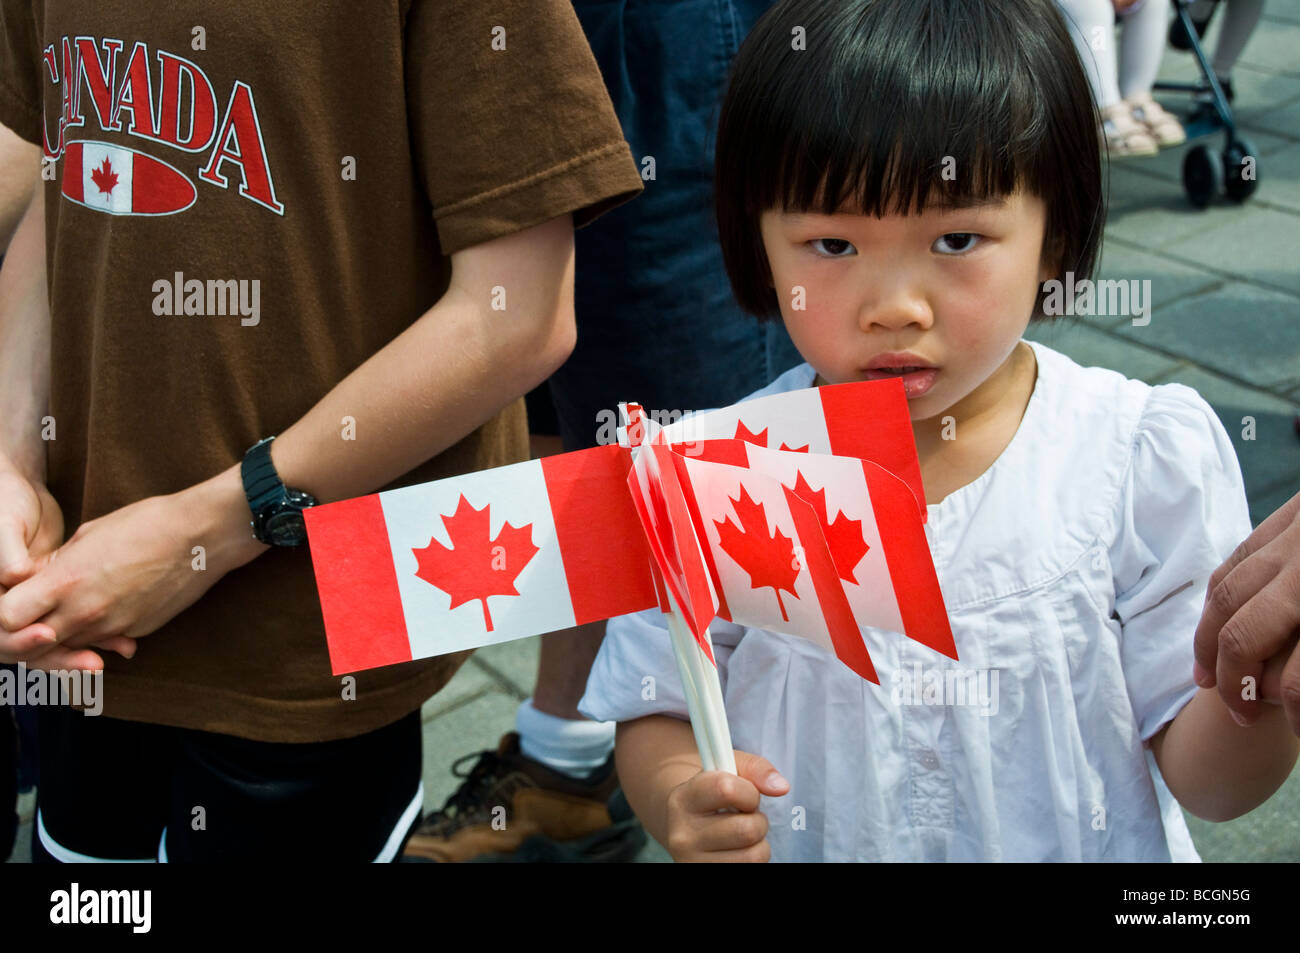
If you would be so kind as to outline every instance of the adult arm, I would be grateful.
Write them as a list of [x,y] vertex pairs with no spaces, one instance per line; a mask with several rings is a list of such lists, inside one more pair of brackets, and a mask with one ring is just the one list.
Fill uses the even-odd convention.
[[[429,311],[332,389],[304,416],[276,437],[271,455],[282,480],[326,502],[373,491],[456,443],[548,376],[570,354],[576,339],[572,294],[574,259],[571,215],[565,214],[543,224],[453,253],[450,289]],[[40,635],[55,634],[60,643],[79,647],[115,634],[136,638],[152,632],[200,597],[221,575],[254,559],[269,548],[254,539],[237,462],[212,478],[167,496],[148,498],[86,523],[29,578],[0,598],[0,658],[22,657]],[[364,443],[341,440],[339,420],[347,414],[377,437]],[[194,545],[205,547],[208,572],[196,573],[188,567]],[[508,310],[492,310],[494,287],[506,287]]]

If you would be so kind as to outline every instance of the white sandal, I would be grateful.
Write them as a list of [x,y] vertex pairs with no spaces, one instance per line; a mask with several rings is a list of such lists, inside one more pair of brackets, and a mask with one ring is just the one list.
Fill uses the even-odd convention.
[[1125,100],[1130,107],[1133,118],[1146,128],[1159,147],[1169,147],[1184,143],[1187,137],[1184,128],[1174,116],[1165,110],[1151,97],[1150,93],[1142,93]]
[[1121,101],[1102,111],[1102,131],[1110,158],[1120,158],[1150,156],[1156,155],[1159,150],[1157,142],[1148,131],[1145,125],[1139,122],[1133,117],[1129,104]]

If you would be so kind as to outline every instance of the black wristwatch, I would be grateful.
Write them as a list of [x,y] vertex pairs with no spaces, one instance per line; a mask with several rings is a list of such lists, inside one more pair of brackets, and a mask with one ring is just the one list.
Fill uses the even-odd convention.
[[252,516],[251,525],[254,537],[266,544],[285,547],[300,546],[307,538],[302,513],[304,509],[317,505],[318,501],[308,493],[284,485],[274,467],[270,456],[270,443],[276,438],[272,436],[261,440],[247,451],[241,463],[241,476]]

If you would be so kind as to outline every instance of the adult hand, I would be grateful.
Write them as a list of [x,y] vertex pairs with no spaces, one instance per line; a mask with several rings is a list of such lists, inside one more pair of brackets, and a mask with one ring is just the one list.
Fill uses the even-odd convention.
[[192,524],[193,510],[184,493],[144,499],[81,525],[71,538],[60,547],[35,559],[35,571],[0,596],[0,661],[23,661],[37,668],[99,668],[103,662],[85,646],[98,645],[131,657],[136,647],[133,640],[152,632],[197,600],[223,573],[191,568],[191,540],[183,528]]
[[[39,560],[55,550],[63,540],[64,524],[60,506],[43,483],[32,481],[4,462],[0,461],[0,596],[35,572]],[[9,633],[0,628],[0,661],[40,661],[41,668],[92,669],[102,668],[102,658],[92,650],[72,650],[59,646],[48,628],[34,626],[24,637],[6,641]],[[120,652],[128,657],[135,652],[132,640],[110,639],[98,646]]]
[[35,559],[52,551],[62,542],[64,526],[61,509],[43,484],[34,483],[9,466],[0,463],[0,587],[9,588],[31,575],[35,567]]
[[737,749],[735,753],[738,776],[722,771],[701,772],[678,786],[669,794],[667,810],[668,826],[666,847],[676,862],[768,862],[771,852],[766,837],[769,822],[758,809],[760,795],[781,796],[788,792],[789,784],[766,759]]
[[1300,737],[1300,650],[1296,650],[1300,628],[1300,493],[1265,520],[1211,576],[1205,607],[1195,635],[1194,681],[1205,689],[1218,684],[1220,696],[1240,723],[1251,724],[1259,717],[1259,701],[1283,705],[1292,730]]

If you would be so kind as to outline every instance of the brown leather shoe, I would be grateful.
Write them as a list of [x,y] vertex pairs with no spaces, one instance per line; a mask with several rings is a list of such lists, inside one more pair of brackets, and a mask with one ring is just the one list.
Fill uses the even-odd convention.
[[[573,779],[521,754],[517,732],[504,734],[496,751],[485,751],[463,757],[453,765],[453,773],[466,779],[441,809],[424,820],[410,836],[402,856],[402,862],[619,862],[632,860],[646,842],[646,835],[621,794],[612,756],[587,779]],[[462,774],[459,767],[474,756],[478,759],[468,774]]]

